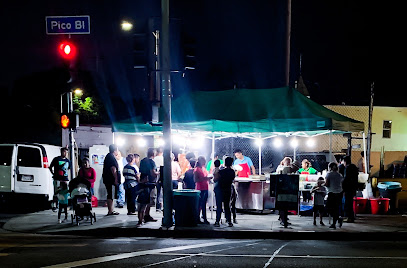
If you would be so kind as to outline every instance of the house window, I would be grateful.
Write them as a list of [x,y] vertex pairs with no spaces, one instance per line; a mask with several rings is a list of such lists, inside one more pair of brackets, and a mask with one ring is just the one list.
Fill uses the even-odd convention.
[[383,123],[383,138],[391,138],[391,134],[392,122],[391,120],[384,120]]

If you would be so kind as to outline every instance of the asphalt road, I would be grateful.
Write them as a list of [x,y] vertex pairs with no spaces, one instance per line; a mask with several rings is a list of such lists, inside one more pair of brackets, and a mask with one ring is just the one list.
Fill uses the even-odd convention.
[[48,236],[42,235],[9,233],[2,231],[0,235],[0,267],[134,267],[280,267],[379,267],[407,267],[407,241],[335,241],[313,240],[298,241],[266,240],[196,239],[162,239],[145,237],[105,239],[67,236]]

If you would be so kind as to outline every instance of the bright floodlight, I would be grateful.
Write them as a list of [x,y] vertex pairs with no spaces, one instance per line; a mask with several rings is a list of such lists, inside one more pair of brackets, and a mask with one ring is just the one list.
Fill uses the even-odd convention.
[[190,146],[197,149],[202,148],[204,144],[205,138],[203,136],[199,136],[189,140],[189,146]]
[[259,138],[255,139],[255,142],[256,146],[261,147],[263,144],[263,140]]
[[297,138],[296,140],[295,138],[291,140],[290,143],[291,147],[293,148],[297,148],[299,144]]
[[279,138],[274,138],[273,140],[273,144],[275,148],[281,148],[283,144],[282,140]]
[[119,147],[124,145],[125,144],[125,140],[124,139],[119,137],[120,138],[116,138],[116,142],[115,142],[118,147],[119,145]]
[[174,135],[173,134],[172,139],[175,145],[176,144],[182,146],[186,145],[185,144],[185,138],[179,135]]
[[310,138],[308,139],[307,139],[306,143],[308,147],[314,147],[315,145],[315,140]]
[[121,27],[123,31],[129,31],[133,28],[133,24],[131,22],[127,21],[123,21],[121,24]]
[[157,138],[157,143],[158,147],[161,147],[165,145],[165,141],[161,138],[159,138],[158,140]]
[[142,137],[138,139],[137,140],[137,145],[140,147],[145,147],[147,145],[147,141],[143,138]]

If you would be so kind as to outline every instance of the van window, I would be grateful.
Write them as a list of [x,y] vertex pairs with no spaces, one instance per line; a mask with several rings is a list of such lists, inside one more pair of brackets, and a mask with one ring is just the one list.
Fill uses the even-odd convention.
[[0,146],[0,165],[3,166],[11,166],[12,157],[13,149],[14,146]]
[[18,166],[27,167],[42,167],[41,157],[41,153],[39,149],[40,148],[38,148],[20,146],[18,147],[17,164]]

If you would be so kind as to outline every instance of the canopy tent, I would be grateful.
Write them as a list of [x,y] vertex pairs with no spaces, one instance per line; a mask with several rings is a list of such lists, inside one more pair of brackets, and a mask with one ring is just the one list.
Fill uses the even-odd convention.
[[[334,112],[316,103],[292,88],[286,87],[271,89],[236,89],[221,91],[194,91],[173,100],[171,107],[172,131],[205,134],[212,139],[212,152],[211,156],[213,160],[215,149],[215,139],[233,135],[238,135],[250,138],[260,138],[264,139],[283,134],[307,136],[330,134],[330,155],[332,160],[332,133],[336,133],[364,131],[364,123],[355,120]],[[161,124],[151,125],[142,123],[141,118],[131,118],[125,121],[113,122],[113,131],[140,134],[162,134],[162,128]],[[261,174],[262,165],[261,161],[262,149],[259,145],[259,174]],[[363,139],[365,145],[365,135]]]
[[[172,101],[172,129],[182,131],[195,131],[215,134],[242,133],[255,133],[257,137],[280,133],[295,133],[308,136],[324,133],[329,131],[342,132],[358,132],[364,130],[364,123],[355,120],[334,112],[316,103],[292,88],[286,87],[271,89],[236,89],[221,91],[195,91],[184,95]],[[136,117],[123,121],[113,122],[113,131],[131,133],[162,132],[162,127],[158,125],[152,126],[141,122],[141,118]]]

